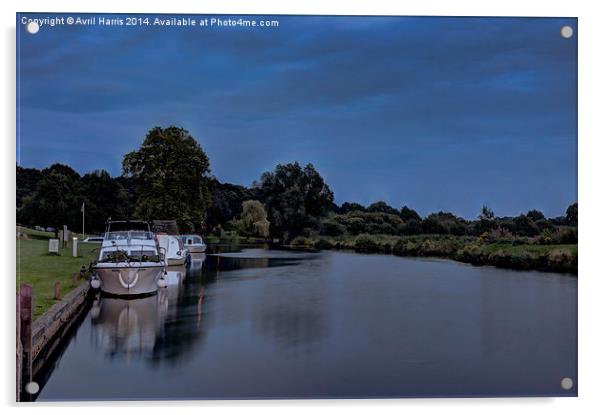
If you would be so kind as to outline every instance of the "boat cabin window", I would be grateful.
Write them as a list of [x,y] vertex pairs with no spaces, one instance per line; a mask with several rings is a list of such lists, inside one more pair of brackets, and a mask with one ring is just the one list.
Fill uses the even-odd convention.
[[152,233],[143,231],[119,231],[115,232],[108,232],[105,237],[105,239],[110,240],[118,240],[137,239],[141,239],[148,240],[152,239]]
[[102,255],[100,261],[105,261],[109,259],[109,255],[113,255],[118,252],[122,252],[127,254],[128,256],[136,258],[141,258],[142,256],[146,256],[150,258],[157,256],[157,252],[153,249],[149,249],[137,250],[135,249],[128,251],[117,249],[109,249],[107,250],[103,250]]
[[199,244],[203,244],[203,243],[202,239],[198,236],[187,236],[186,239],[186,244],[189,245]]
[[114,255],[118,252],[122,252],[126,254],[127,254],[127,252],[122,250],[116,249],[110,249],[108,250],[103,250],[100,260],[101,261],[106,261],[109,257],[110,255]]

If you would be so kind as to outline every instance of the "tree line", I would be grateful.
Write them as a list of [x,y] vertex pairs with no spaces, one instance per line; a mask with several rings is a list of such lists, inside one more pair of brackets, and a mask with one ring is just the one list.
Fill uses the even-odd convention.
[[[351,202],[336,205],[332,191],[312,163],[303,166],[296,162],[277,165],[273,171],[263,173],[250,187],[221,182],[211,174],[209,157],[188,131],[174,126],[165,128],[155,127],[148,132],[140,148],[123,156],[121,176],[113,177],[103,169],[81,175],[69,166],[54,164],[44,169],[17,167],[17,222],[28,226],[61,227],[66,224],[70,229],[82,229],[81,207],[85,205],[85,222],[87,232],[101,232],[107,219],[176,219],[182,232],[219,233],[227,231],[250,236],[277,238],[286,242],[298,236],[326,235],[332,236],[368,234],[399,235],[438,234],[461,235],[478,235],[495,230],[522,236],[546,235],[552,239],[561,229],[577,227],[577,203],[570,205],[563,216],[547,219],[541,211],[532,210],[515,217],[497,217],[489,207],[484,205],[477,220],[467,220],[448,212],[438,212],[422,217],[407,205],[397,209],[380,200],[367,206]],[[576,241],[576,231],[568,239]]]

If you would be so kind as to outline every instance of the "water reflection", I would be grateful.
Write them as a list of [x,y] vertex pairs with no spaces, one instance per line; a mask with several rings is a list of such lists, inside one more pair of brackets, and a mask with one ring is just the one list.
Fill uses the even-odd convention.
[[229,250],[222,246],[204,255],[193,256],[188,267],[169,268],[167,287],[155,296],[130,301],[100,297],[73,337],[39,395],[40,400],[83,399],[153,399],[436,396],[575,395],[577,390],[563,391],[560,387],[560,377],[576,377],[576,279],[552,274],[507,271],[452,262],[335,252],[305,253],[255,249]]
[[[173,320],[177,322],[180,313],[178,303],[185,290],[184,283],[187,273],[187,266],[176,266],[167,268],[165,279],[168,286],[159,290],[156,295],[139,298],[126,299],[100,295],[94,300],[90,312],[94,349],[111,358],[124,358],[127,362],[140,357],[153,360],[164,354],[166,331]],[[195,257],[191,262],[189,269],[192,273],[200,273],[205,258],[204,254]]]
[[153,350],[157,335],[164,321],[167,307],[167,298],[163,291],[157,295],[128,300],[117,298],[104,297],[100,298],[94,303],[91,311],[92,323],[94,327],[94,349],[103,351],[105,355],[113,358],[124,357],[128,360],[141,355],[149,354]]

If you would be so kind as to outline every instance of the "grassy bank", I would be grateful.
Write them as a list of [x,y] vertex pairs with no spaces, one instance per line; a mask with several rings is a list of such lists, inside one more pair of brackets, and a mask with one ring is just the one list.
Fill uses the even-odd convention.
[[36,231],[23,228],[17,231],[27,234],[27,239],[17,239],[17,288],[20,283],[27,283],[33,285],[34,299],[34,318],[38,317],[57,302],[54,298],[54,283],[59,280],[61,287],[61,296],[66,295],[72,288],[71,274],[79,271],[82,266],[88,267],[90,262],[96,259],[98,244],[79,243],[78,250],[78,257],[72,257],[72,246],[70,242],[66,248],[61,248],[58,255],[48,255],[48,239],[55,236],[49,233]]
[[347,249],[362,253],[378,253],[417,257],[436,257],[447,258],[478,265],[491,265],[503,268],[560,272],[577,274],[577,244],[538,244],[536,238],[505,238],[501,240],[487,241],[480,237],[466,236],[436,235],[401,236],[363,234],[356,236],[326,237],[322,236],[310,237],[297,237],[291,242],[291,246],[316,249]]

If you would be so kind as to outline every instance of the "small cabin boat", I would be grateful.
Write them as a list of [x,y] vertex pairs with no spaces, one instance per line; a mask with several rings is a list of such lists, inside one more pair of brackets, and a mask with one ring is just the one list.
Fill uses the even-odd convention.
[[197,235],[182,235],[182,239],[184,243],[184,247],[191,253],[204,253],[207,247],[203,240],[201,236]]
[[98,259],[93,265],[93,275],[91,283],[93,288],[97,288],[106,293],[121,296],[131,296],[151,294],[157,291],[159,287],[165,286],[164,274],[166,265],[154,235],[150,230],[149,222],[139,221],[108,221]]
[[166,260],[168,266],[177,265],[183,265],[187,263],[189,259],[189,251],[184,246],[183,241],[179,237],[162,233],[160,234],[156,234],[156,236],[159,246],[165,250],[165,256]]

